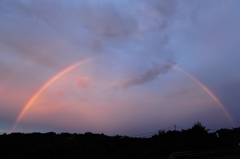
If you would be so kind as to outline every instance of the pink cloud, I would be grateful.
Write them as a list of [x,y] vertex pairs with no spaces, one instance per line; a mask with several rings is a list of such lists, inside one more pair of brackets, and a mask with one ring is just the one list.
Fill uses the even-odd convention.
[[90,86],[90,77],[87,76],[85,77],[78,76],[75,81],[75,84],[81,88],[85,88]]

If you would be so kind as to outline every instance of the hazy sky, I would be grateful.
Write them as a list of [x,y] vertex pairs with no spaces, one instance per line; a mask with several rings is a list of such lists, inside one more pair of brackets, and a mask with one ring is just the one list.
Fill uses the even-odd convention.
[[94,0],[38,0],[0,0],[0,7],[0,131],[5,132],[12,130],[24,132],[45,131],[86,133],[87,132],[102,133],[109,135],[132,135],[160,129],[176,124],[188,128],[198,121],[208,128],[213,129],[236,127],[240,125],[240,0],[234,0]]

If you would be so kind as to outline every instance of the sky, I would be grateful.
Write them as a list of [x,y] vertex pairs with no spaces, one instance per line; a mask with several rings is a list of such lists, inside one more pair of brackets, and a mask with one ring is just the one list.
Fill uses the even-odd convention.
[[119,1],[105,0],[51,0],[43,0],[39,1],[31,0],[0,0],[0,132],[60,132],[81,133],[90,132],[111,135],[134,135],[163,129],[175,124],[189,129],[196,122],[200,122],[209,129],[214,130],[225,128],[239,127],[240,123],[239,111],[240,113],[240,94],[240,1],[236,0],[123,0]]

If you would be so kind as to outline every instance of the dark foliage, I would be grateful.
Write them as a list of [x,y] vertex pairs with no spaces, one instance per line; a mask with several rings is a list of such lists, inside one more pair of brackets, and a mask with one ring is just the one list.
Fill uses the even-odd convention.
[[167,158],[172,152],[216,149],[231,148],[238,148],[240,141],[240,128],[226,129],[221,129],[213,133],[208,133],[209,130],[200,124],[202,123],[196,122],[191,129],[179,131],[161,131],[150,138],[136,138],[125,136],[107,136],[103,134],[93,134],[89,132],[84,134],[75,134],[63,133],[57,134],[53,132],[45,133],[31,133],[27,134],[23,133],[13,133],[0,135],[0,148],[1,156],[8,156],[5,158],[54,158],[58,159],[65,158],[81,158],[88,159],[101,158],[108,159],[112,158],[116,159],[121,158],[136,158],[140,159],[153,158]]

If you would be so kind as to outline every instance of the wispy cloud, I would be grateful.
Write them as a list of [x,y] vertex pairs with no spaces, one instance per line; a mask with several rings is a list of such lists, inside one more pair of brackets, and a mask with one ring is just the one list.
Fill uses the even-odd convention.
[[172,66],[175,65],[175,62],[166,62],[164,65],[160,66],[154,65],[150,68],[144,73],[137,77],[122,81],[113,87],[116,88],[129,88],[135,86],[141,85],[152,81],[156,79],[160,74],[162,74],[166,73],[171,70]]

